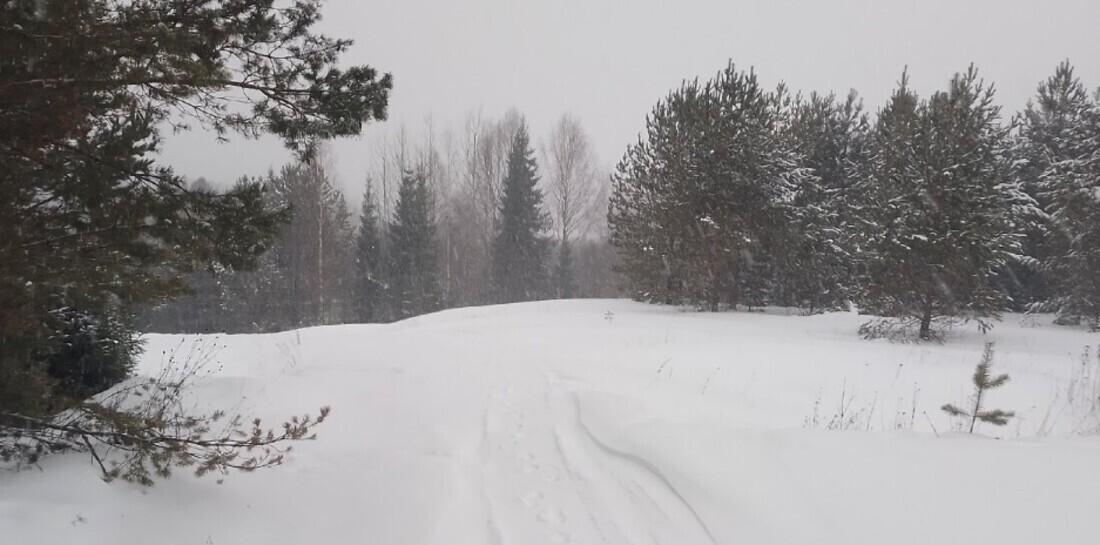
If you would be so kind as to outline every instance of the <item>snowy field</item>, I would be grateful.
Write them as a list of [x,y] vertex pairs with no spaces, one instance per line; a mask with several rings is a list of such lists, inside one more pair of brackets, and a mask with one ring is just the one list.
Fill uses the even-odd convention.
[[[1100,447],[1096,348],[1100,335],[1049,325],[1049,320],[1008,316],[987,336],[961,326],[945,344],[895,344],[857,339],[856,328],[866,318],[847,313],[802,318],[780,312],[705,314],[619,301],[565,301],[453,310],[389,325],[320,327],[282,334],[200,337],[204,352],[218,347],[216,371],[191,393],[198,407],[230,407],[272,423],[331,404],[333,412],[314,442],[299,443],[282,468],[230,476],[223,483],[182,473],[151,488],[101,482],[86,455],[50,457],[39,470],[0,473],[0,542],[16,544],[266,544],[734,544],[1100,544]],[[1017,411],[1018,417],[1002,429],[980,423],[976,435],[965,435],[939,407],[945,403],[965,404],[984,341],[996,341],[994,372],[1008,372],[1013,380],[988,396],[988,407]],[[193,347],[194,337],[149,336],[141,372],[156,373],[172,349]]]

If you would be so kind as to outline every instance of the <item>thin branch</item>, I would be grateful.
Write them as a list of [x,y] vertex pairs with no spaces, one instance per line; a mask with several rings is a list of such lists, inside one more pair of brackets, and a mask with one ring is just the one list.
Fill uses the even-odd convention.
[[159,78],[122,79],[84,79],[62,78],[42,78],[11,82],[0,86],[0,88],[71,86],[85,86],[105,88],[114,88],[132,86],[166,85],[192,87],[232,87],[260,92],[270,96],[293,95],[308,96],[311,91],[306,88],[274,87],[255,84],[246,81],[220,78],[177,78],[161,77]]
[[110,478],[110,473],[106,467],[106,466],[98,454],[95,448],[87,436],[83,436],[82,438],[90,453],[101,469],[103,473],[105,479]]

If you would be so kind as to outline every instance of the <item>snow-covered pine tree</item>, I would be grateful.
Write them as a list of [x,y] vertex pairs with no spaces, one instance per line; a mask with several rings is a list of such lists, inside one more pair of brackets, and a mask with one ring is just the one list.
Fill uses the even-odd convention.
[[368,178],[366,182],[360,214],[360,223],[356,238],[355,258],[356,274],[355,305],[358,321],[366,323],[383,321],[385,313],[384,305],[385,285],[383,281],[384,262],[385,258],[382,245],[378,207],[374,194],[372,181]]
[[909,237],[902,218],[913,214],[910,203],[902,198],[903,194],[918,193],[916,176],[918,157],[915,145],[920,122],[920,100],[909,87],[907,73],[903,73],[901,80],[886,106],[878,112],[876,123],[868,138],[865,170],[858,184],[861,201],[855,238],[862,251],[857,266],[860,272],[858,301],[862,310],[885,316],[897,316],[904,313],[904,303],[898,300],[897,292],[904,287],[904,279],[890,277],[896,272],[887,265],[892,257],[913,251],[899,236]]
[[507,164],[507,171],[503,183],[499,214],[499,229],[493,245],[492,260],[492,272],[497,300],[503,303],[535,300],[544,297],[548,292],[547,262],[549,241],[543,233],[550,225],[549,217],[543,209],[543,195],[538,186],[537,166],[525,122],[521,123],[514,136]]
[[723,305],[767,304],[774,271],[776,236],[790,220],[790,201],[799,171],[795,152],[777,129],[783,94],[764,91],[753,72],[740,72],[732,63],[709,82],[688,81],[657,104],[647,118],[645,135],[629,149],[613,175],[613,192],[609,213],[612,242],[619,250],[633,297],[648,301],[691,302],[716,311]]
[[[46,359],[68,341],[58,332],[55,309],[76,308],[87,324],[109,324],[119,335],[95,340],[105,343],[96,357],[114,357],[123,369],[141,343],[107,346],[135,332],[126,316],[134,305],[159,302],[184,294],[189,274],[202,269],[242,270],[251,268],[272,243],[285,214],[267,208],[264,192],[257,184],[244,184],[222,193],[188,189],[182,177],[158,160],[164,129],[185,130],[192,124],[215,130],[219,136],[274,134],[303,159],[314,157],[319,139],[359,134],[364,123],[385,117],[392,79],[367,66],[342,66],[351,41],[318,34],[319,3],[306,0],[274,6],[272,2],[146,2],[14,0],[0,3],[0,60],[0,269],[0,458],[22,457],[25,448],[76,449],[140,452],[157,468],[125,475],[146,483],[152,474],[167,476],[172,466],[198,466],[202,470],[222,470],[248,463],[231,444],[255,449],[257,442],[237,439],[236,431],[265,438],[267,431],[227,428],[227,437],[211,435],[211,419],[173,405],[146,412],[129,405],[108,406],[102,398],[82,401],[54,388],[55,380],[46,373]],[[288,423],[288,433],[274,443],[302,437],[308,429]],[[167,383],[156,383],[155,392],[180,391]]]
[[681,242],[691,234],[687,228],[677,225],[685,218],[676,205],[678,201],[672,173],[687,161],[687,153],[678,153],[676,143],[687,144],[695,129],[689,126],[696,118],[690,112],[702,98],[698,81],[687,82],[658,102],[646,118],[646,129],[635,144],[630,145],[612,175],[612,193],[609,200],[609,240],[619,253],[620,262],[616,269],[628,280],[628,293],[637,300],[670,304],[684,303],[687,299],[684,289],[687,267],[685,245]]
[[796,100],[784,120],[784,132],[797,152],[799,166],[807,171],[795,188],[791,206],[792,220],[783,232],[786,242],[779,246],[780,264],[776,271],[780,305],[801,307],[810,313],[843,308],[849,300],[854,281],[850,218],[854,217],[852,190],[865,157],[864,150],[869,125],[860,101],[853,90],[843,102],[832,95],[811,94],[808,100]]
[[1087,93],[1068,63],[1062,63],[1052,77],[1040,86],[1037,101],[1025,111],[1021,132],[1026,161],[1023,178],[1044,210],[1047,230],[1044,237],[1041,233],[1032,244],[1041,263],[1042,279],[1047,281],[1048,291],[1046,300],[1037,302],[1032,308],[1058,313],[1060,321],[1072,323],[1086,321],[1094,327],[1100,324],[1100,104]]
[[703,175],[693,197],[703,214],[696,215],[695,230],[702,235],[704,262],[708,264],[705,281],[709,283],[704,301],[714,311],[722,304],[760,306],[774,301],[776,267],[781,266],[783,234],[792,221],[794,192],[808,173],[799,167],[797,153],[782,133],[782,120],[790,109],[789,95],[782,84],[774,93],[762,88],[753,70],[742,72],[731,63],[708,84],[709,108],[702,120],[705,133],[698,151]]
[[441,307],[441,287],[439,278],[436,239],[436,226],[432,211],[431,195],[425,174],[420,171],[408,171],[403,174],[392,222],[389,227],[389,261],[391,265],[388,275],[390,288],[389,305],[398,319],[435,311]]
[[1072,138],[1065,138],[1071,129],[1081,123],[1081,119],[1088,106],[1088,97],[1084,87],[1075,76],[1073,67],[1067,61],[1060,64],[1053,75],[1039,84],[1036,95],[1019,117],[1019,130],[1014,139],[1015,173],[1023,188],[1038,204],[1037,215],[1026,224],[1023,252],[1027,260],[1008,269],[1008,275],[1002,282],[1013,296],[1017,307],[1038,310],[1043,309],[1052,292],[1056,279],[1044,268],[1050,264],[1053,257],[1068,254],[1068,238],[1057,233],[1048,213],[1051,203],[1047,194],[1054,180],[1044,180],[1044,176],[1051,172],[1053,164],[1074,158],[1079,152],[1063,146],[1075,147]]
[[995,288],[991,278],[1020,251],[1018,218],[1029,200],[1009,176],[1007,128],[1000,124],[1000,108],[993,103],[994,91],[980,79],[974,67],[954,76],[947,91],[936,92],[928,101],[920,101],[909,88],[906,75],[888,105],[881,112],[869,143],[870,157],[864,194],[870,199],[864,207],[865,216],[860,235],[864,258],[863,307],[875,313],[914,320],[919,326],[919,338],[931,339],[933,320],[940,317],[997,318],[1007,302],[1005,294]]

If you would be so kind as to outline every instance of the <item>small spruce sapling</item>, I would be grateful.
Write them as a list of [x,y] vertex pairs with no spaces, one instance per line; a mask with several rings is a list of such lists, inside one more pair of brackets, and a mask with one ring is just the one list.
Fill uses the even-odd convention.
[[1009,381],[1009,374],[1002,374],[994,377],[990,373],[990,369],[993,362],[993,342],[987,342],[982,357],[972,378],[975,388],[973,407],[968,411],[959,408],[951,404],[945,404],[940,408],[952,416],[970,418],[969,433],[973,433],[977,420],[999,426],[1007,424],[1009,419],[1015,416],[1015,412],[998,409],[984,410],[982,406],[983,399],[987,391],[1001,387]]

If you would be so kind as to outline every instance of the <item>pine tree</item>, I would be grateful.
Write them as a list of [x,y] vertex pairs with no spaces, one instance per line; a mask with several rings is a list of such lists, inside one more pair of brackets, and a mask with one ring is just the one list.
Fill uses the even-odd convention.
[[785,117],[785,131],[798,155],[798,165],[808,173],[795,188],[790,210],[792,219],[781,233],[786,239],[779,249],[780,260],[777,280],[781,294],[778,303],[802,308],[811,313],[843,308],[851,298],[854,285],[852,230],[850,219],[857,214],[853,189],[865,158],[864,151],[869,124],[854,90],[843,102],[838,102],[835,96],[812,93],[807,101],[797,101]]
[[1067,62],[1060,65],[1054,75],[1040,86],[1037,100],[1024,113],[1021,133],[1023,162],[1022,179],[1044,211],[1044,229],[1029,231],[1029,247],[1040,262],[1041,280],[1046,283],[1045,298],[1032,305],[1035,309],[1056,312],[1063,323],[1087,322],[1096,327],[1100,322],[1100,188],[1100,102],[1091,99]]
[[984,398],[988,391],[999,388],[1009,381],[1009,375],[1003,374],[994,377],[989,373],[993,362],[993,343],[989,342],[985,345],[982,357],[976,368],[972,381],[974,385],[973,406],[966,410],[961,409],[951,404],[944,404],[940,409],[952,416],[970,418],[968,432],[973,433],[977,421],[1003,426],[1007,424],[1009,419],[1015,416],[1014,412],[997,409],[989,410],[984,408]]
[[[137,305],[182,296],[194,271],[250,269],[272,244],[285,212],[270,208],[261,184],[244,184],[222,193],[190,189],[180,176],[158,162],[164,127],[185,130],[189,121],[214,129],[220,136],[273,134],[304,159],[313,157],[318,139],[357,134],[365,122],[385,117],[391,80],[367,66],[336,67],[351,42],[318,35],[319,2],[296,0],[276,9],[270,1],[214,0],[201,2],[12,0],[0,5],[0,226],[0,383],[22,395],[0,398],[0,442],[21,433],[24,442],[49,429],[48,419],[76,402],[54,387],[45,362],[60,353],[68,332],[89,339],[59,323],[52,311],[71,308],[84,324],[110,324],[119,340],[133,334],[132,315]],[[124,350],[92,349],[98,357],[118,358],[116,367],[125,370],[141,346],[133,342]],[[86,413],[101,424],[108,418],[126,419],[125,407]],[[73,366],[88,352],[71,352]],[[67,430],[68,437],[80,437],[79,430]]]
[[507,173],[503,181],[498,232],[493,246],[492,261],[492,272],[498,301],[507,303],[534,300],[544,297],[548,290],[546,265],[548,241],[542,233],[549,225],[549,217],[543,209],[543,196],[538,187],[537,166],[525,123],[521,124],[513,138],[507,165]]
[[1026,223],[1023,253],[1028,259],[1010,267],[1003,283],[1013,296],[1019,309],[1043,309],[1050,298],[1056,279],[1048,268],[1053,257],[1068,254],[1068,237],[1060,236],[1048,213],[1051,203],[1048,192],[1051,180],[1044,180],[1055,164],[1076,157],[1072,142],[1064,138],[1081,120],[1088,107],[1088,97],[1083,85],[1075,76],[1073,68],[1067,61],[1060,64],[1053,75],[1039,85],[1035,99],[1029,102],[1019,119],[1019,131],[1015,139],[1014,154],[1017,159],[1015,173],[1023,188],[1038,205],[1036,217]]
[[265,189],[265,200],[272,209],[287,209],[291,218],[281,226],[270,249],[257,259],[249,270],[236,270],[223,267],[214,267],[189,276],[190,294],[179,300],[161,304],[155,310],[143,312],[143,319],[160,322],[158,332],[262,332],[356,319],[353,238],[349,212],[345,198],[319,162],[286,165],[277,173],[271,172],[263,179],[240,179],[236,185],[259,184]]
[[628,276],[633,297],[656,302],[691,302],[716,311],[722,305],[758,305],[770,302],[782,233],[791,220],[793,191],[807,173],[798,168],[796,152],[780,132],[779,120],[785,101],[785,92],[770,93],[761,88],[754,73],[739,72],[732,63],[709,82],[689,81],[657,104],[647,119],[645,137],[629,148],[612,177],[613,189],[609,213],[612,243],[619,249],[622,260],[621,270]]
[[965,73],[954,76],[947,91],[938,92],[926,101],[919,101],[904,76],[889,105],[880,113],[878,123],[869,143],[870,157],[864,194],[869,198],[861,231],[864,260],[863,307],[881,315],[910,318],[919,324],[919,338],[929,339],[933,337],[932,324],[937,317],[997,318],[1006,304],[1006,296],[992,284],[994,275],[1020,252],[1018,219],[1029,200],[1009,178],[1007,129],[999,123],[999,108],[993,104],[993,90],[980,81],[973,66]]
[[687,126],[693,120],[687,114],[687,104],[695,101],[699,93],[698,84],[686,84],[660,101],[646,118],[645,136],[630,146],[612,174],[612,192],[609,202],[608,220],[611,244],[619,251],[620,263],[618,269],[629,282],[629,293],[633,298],[641,301],[675,304],[684,302],[684,245],[679,243],[680,231],[671,226],[682,217],[674,206],[676,201],[668,174],[663,171],[673,169],[678,154],[664,152],[664,148],[678,139],[668,133],[682,127],[685,133],[693,132]]
[[379,225],[380,220],[371,180],[367,179],[360,216],[360,225],[356,240],[355,262],[356,266],[356,293],[358,320],[366,323],[383,321],[385,311],[383,306],[385,285],[383,281],[383,267],[385,262]]
[[404,173],[398,195],[393,220],[389,227],[389,253],[391,267],[388,273],[390,288],[390,304],[396,318],[400,319],[438,310],[441,306],[441,288],[438,270],[438,257],[436,245],[436,226],[432,211],[431,195],[425,174],[419,171]]
[[[238,313],[225,321],[231,327],[197,331],[238,331],[267,332],[291,328],[301,323],[299,314],[304,304],[290,296],[297,275],[302,272],[287,265],[300,249],[291,247],[287,240],[294,230],[292,217],[280,226],[274,243],[257,261],[254,267],[248,270],[219,270],[201,273],[200,276],[215,276],[221,289],[214,295],[224,301],[233,302]],[[259,184],[265,188],[265,201],[270,208],[291,211],[292,203],[283,173],[291,167],[287,165],[277,174],[271,170],[262,178],[242,178],[237,184]],[[192,279],[192,295],[185,299],[209,297],[208,290],[211,282]],[[199,311],[210,319],[222,318],[214,310]],[[171,332],[190,332],[195,330],[182,326]],[[178,303],[174,302],[166,305],[169,309]],[[233,325],[246,329],[232,329]]]

